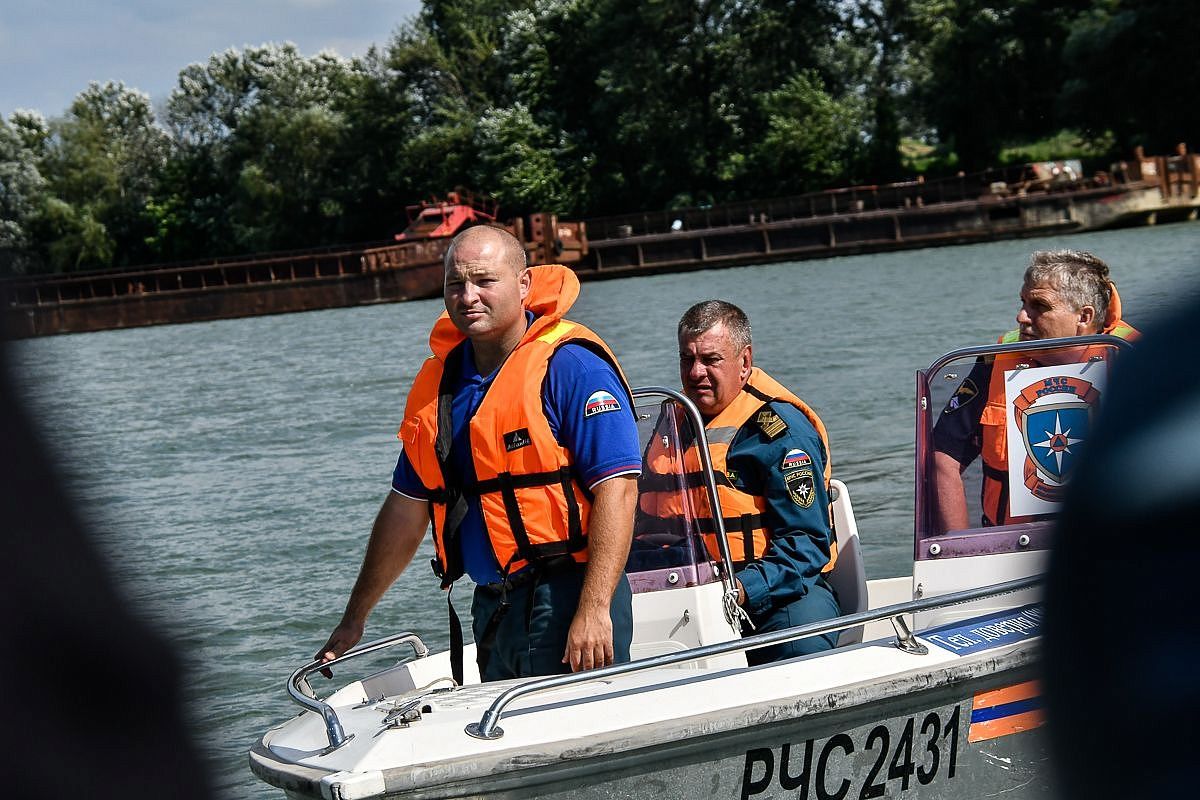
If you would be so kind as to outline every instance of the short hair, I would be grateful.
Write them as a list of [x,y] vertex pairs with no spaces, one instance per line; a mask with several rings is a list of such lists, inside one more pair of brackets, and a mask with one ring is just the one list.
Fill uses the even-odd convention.
[[489,225],[476,225],[459,232],[452,240],[445,254],[443,263],[444,269],[448,269],[453,265],[455,254],[460,244],[464,242],[470,242],[484,236],[493,235],[501,244],[501,251],[504,262],[513,268],[515,272],[519,273],[528,266],[528,260],[525,248],[517,238],[507,230],[501,227]]
[[694,305],[685,312],[678,324],[678,335],[680,339],[693,339],[720,323],[724,324],[735,345],[740,349],[752,345],[752,328],[747,316],[737,305],[721,300],[706,300]]
[[1106,318],[1112,291],[1109,266],[1101,259],[1090,252],[1064,249],[1035,251],[1025,272],[1024,281],[1026,285],[1045,284],[1055,288],[1065,302],[1077,311],[1089,304],[1095,309],[1097,319],[1102,323]]

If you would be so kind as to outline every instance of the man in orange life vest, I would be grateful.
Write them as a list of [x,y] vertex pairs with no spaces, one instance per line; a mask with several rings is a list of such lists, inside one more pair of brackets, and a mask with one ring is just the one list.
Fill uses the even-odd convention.
[[[838,616],[838,603],[824,576],[833,566],[832,533],[829,511],[829,449],[824,424],[802,400],[752,364],[751,326],[743,310],[725,301],[710,300],[695,305],[684,314],[677,328],[682,389],[703,415],[734,568],[739,604],[750,620],[743,630],[763,633]],[[750,664],[760,664],[835,647],[836,632],[748,652]],[[643,488],[640,511],[644,515],[670,517],[670,497],[659,498]],[[710,557],[720,559],[713,519],[698,519]],[[683,461],[688,472],[700,469],[694,443],[684,451]],[[644,483],[652,484],[656,471],[652,458],[644,466]]]
[[[390,492],[376,519],[361,570],[340,623],[316,657],[328,662],[359,642],[370,610],[409,563],[432,519],[435,550],[434,569],[446,590],[465,573],[477,584],[472,607],[481,678],[490,680],[584,670],[628,659],[632,633],[631,592],[623,572],[631,540],[640,454],[630,392],[611,351],[595,333],[562,317],[578,295],[579,281],[569,269],[555,265],[528,268],[521,242],[499,228],[479,226],[456,235],[445,257],[445,312],[429,337],[433,354],[424,363],[409,394],[400,435],[403,445]],[[451,605],[452,658],[457,649],[461,672],[461,644],[456,648],[457,617]]]
[[[993,526],[1018,521],[1010,516],[1008,505],[1007,428],[1006,403],[1002,372],[993,370],[994,361],[981,359],[955,392],[940,415],[933,432],[936,524],[941,531],[961,530],[970,526],[962,473],[981,453],[983,458],[982,525]],[[1106,262],[1083,250],[1034,251],[1024,277],[1020,310],[1016,318],[1019,328],[999,337],[1001,343],[1079,336],[1103,333],[1133,340],[1139,333],[1121,318],[1121,303]]]

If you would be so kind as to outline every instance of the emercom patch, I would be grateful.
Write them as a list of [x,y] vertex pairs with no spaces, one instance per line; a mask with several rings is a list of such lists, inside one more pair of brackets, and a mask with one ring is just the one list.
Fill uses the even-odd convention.
[[807,509],[812,506],[815,499],[815,485],[813,472],[810,468],[805,468],[785,473],[784,478],[790,497],[797,506]]

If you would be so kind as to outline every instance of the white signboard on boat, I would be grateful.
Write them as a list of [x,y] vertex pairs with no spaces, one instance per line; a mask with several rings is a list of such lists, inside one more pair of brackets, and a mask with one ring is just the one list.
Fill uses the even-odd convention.
[[1104,387],[1105,370],[1092,368],[1093,364],[1086,362],[1054,366],[1025,368],[1005,372],[1009,505],[1011,517],[1053,513],[1059,510],[1064,490],[1089,436]]

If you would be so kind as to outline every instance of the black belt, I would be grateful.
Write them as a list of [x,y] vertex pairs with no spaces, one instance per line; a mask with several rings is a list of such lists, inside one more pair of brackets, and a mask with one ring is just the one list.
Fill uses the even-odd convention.
[[493,596],[502,596],[533,581],[541,573],[535,568],[528,568],[507,579],[499,582],[484,584],[478,584],[477,588]]
[[552,559],[527,568],[508,578],[499,582],[483,584],[478,584],[477,587],[494,596],[501,596],[525,585],[542,577],[556,575],[583,568],[585,564],[578,562],[573,558],[564,556]]

